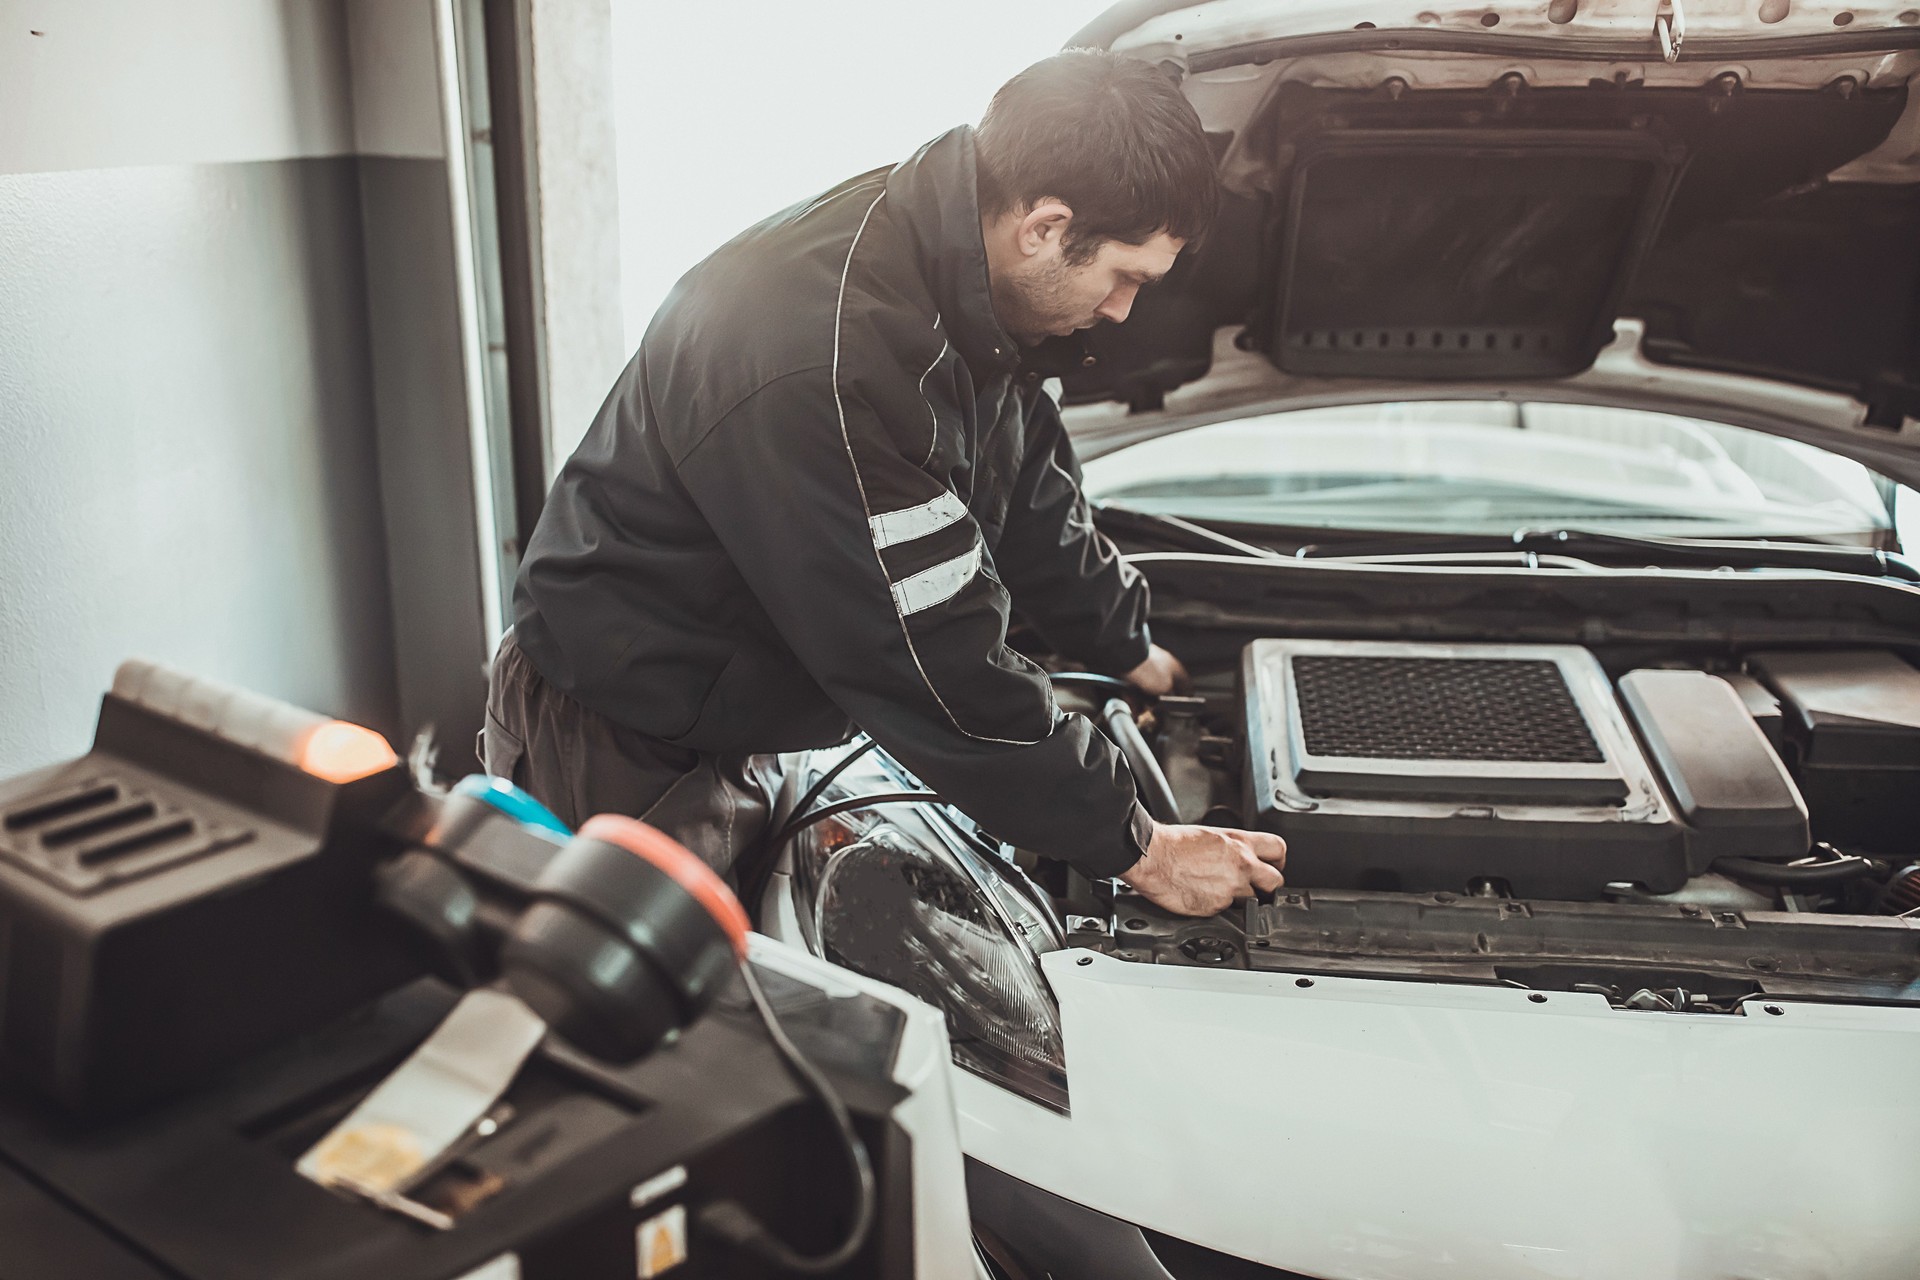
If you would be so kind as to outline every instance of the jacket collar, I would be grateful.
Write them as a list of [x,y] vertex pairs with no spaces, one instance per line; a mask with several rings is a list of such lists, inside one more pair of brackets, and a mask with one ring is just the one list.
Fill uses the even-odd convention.
[[976,376],[1011,373],[1020,361],[1021,348],[1000,324],[992,305],[976,187],[974,130],[963,125],[936,138],[893,169],[885,182],[889,203],[901,213],[921,271],[938,308],[947,337]]

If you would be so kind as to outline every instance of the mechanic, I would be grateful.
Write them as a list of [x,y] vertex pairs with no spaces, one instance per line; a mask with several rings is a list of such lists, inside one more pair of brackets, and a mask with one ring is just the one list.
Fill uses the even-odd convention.
[[1005,643],[1014,609],[1059,653],[1158,695],[1187,686],[1186,669],[1148,636],[1148,586],[1093,524],[1039,347],[1102,321],[1123,322],[1139,289],[1162,276],[1211,219],[1217,200],[1213,156],[1193,108],[1156,68],[1104,52],[1074,49],[1029,67],[997,92],[978,128],[955,128],[894,168],[867,173],[748,229],[681,278],[552,490],[520,567],[510,631],[494,662],[483,746],[488,770],[525,786],[571,824],[604,810],[636,814],[674,834],[725,874],[764,836],[783,753],[844,743],[856,724],[929,786],[1002,839],[1100,877],[1118,875],[1168,910],[1206,915],[1280,884],[1286,846],[1273,835],[1153,822],[1120,755],[1087,718],[1058,710],[1046,672]]

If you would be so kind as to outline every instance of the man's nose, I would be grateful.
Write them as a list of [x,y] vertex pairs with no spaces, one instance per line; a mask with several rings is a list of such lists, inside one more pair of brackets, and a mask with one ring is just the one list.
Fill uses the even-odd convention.
[[1096,310],[1096,314],[1109,321],[1117,324],[1125,321],[1130,313],[1131,307],[1138,292],[1137,287],[1127,286],[1111,292]]

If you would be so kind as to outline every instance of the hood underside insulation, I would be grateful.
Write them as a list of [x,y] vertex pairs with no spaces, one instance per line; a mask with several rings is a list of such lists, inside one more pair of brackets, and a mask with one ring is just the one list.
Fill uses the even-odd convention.
[[1543,379],[1586,369],[1621,316],[1645,320],[1645,354],[1658,362],[1767,377],[1845,392],[1868,406],[1868,420],[1893,425],[1920,412],[1920,183],[1844,181],[1849,163],[1882,147],[1907,111],[1908,86],[1749,91],[1724,76],[1697,88],[1651,88],[1624,80],[1534,89],[1507,75],[1481,89],[1330,88],[1284,81],[1220,148],[1234,175],[1221,221],[1156,290],[1143,293],[1127,325],[1093,330],[1088,345],[1096,360],[1066,378],[1070,400],[1125,399],[1140,408],[1208,371],[1216,328],[1244,326],[1243,346],[1262,351],[1289,375],[1401,379]]

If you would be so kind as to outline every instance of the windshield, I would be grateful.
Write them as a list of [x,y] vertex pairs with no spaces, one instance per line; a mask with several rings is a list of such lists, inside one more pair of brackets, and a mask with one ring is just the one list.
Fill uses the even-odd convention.
[[1801,443],[1746,429],[1660,413],[1542,402],[1424,401],[1301,409],[1190,428],[1118,450],[1085,464],[1085,490],[1092,500],[1164,515],[1265,525],[1503,535],[1519,529],[1568,527],[1657,536],[1870,538],[1893,524],[1878,480],[1863,466]]

